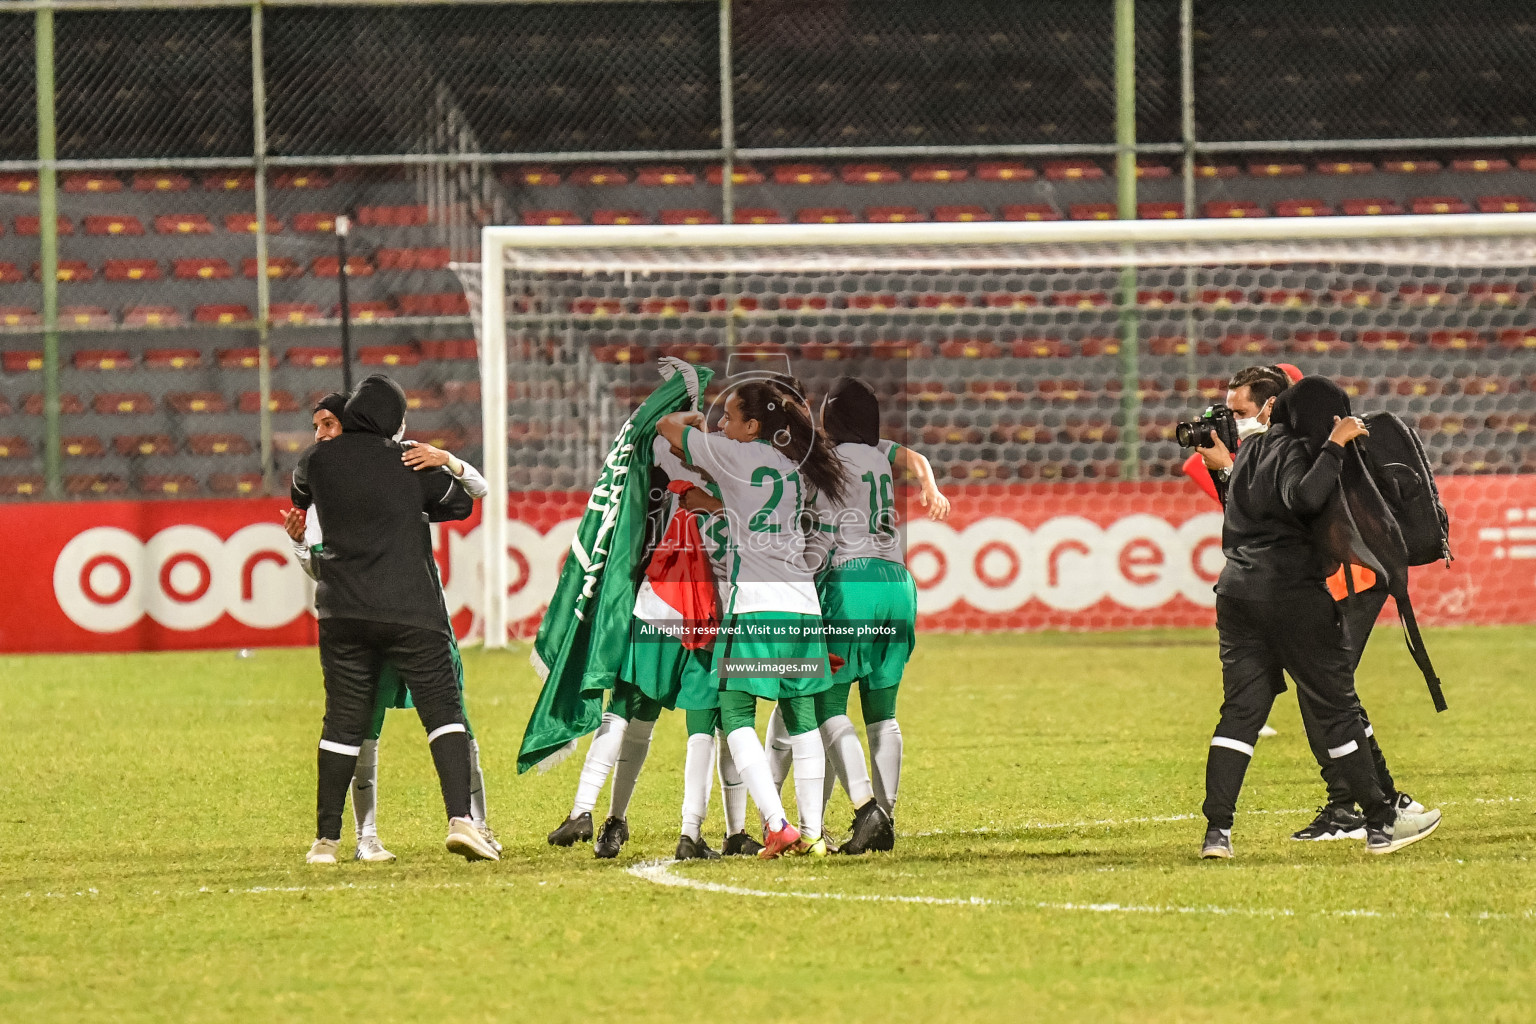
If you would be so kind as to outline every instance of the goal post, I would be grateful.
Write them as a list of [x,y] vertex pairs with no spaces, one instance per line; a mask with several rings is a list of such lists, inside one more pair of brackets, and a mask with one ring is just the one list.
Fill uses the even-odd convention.
[[[1338,372],[1329,360],[1351,346],[1388,368],[1393,349],[1355,341],[1356,334],[1469,331],[1489,336],[1533,323],[1532,267],[1536,267],[1536,214],[1131,221],[649,226],[491,226],[483,229],[480,266],[458,268],[469,292],[479,344],[484,472],[490,487],[483,514],[485,643],[504,647],[508,636],[508,494],[512,486],[508,396],[524,357],[508,354],[547,343],[575,368],[564,387],[584,390],[580,416],[589,435],[604,423],[603,379],[590,353],[695,344],[713,354],[777,344],[843,351],[910,338],[913,353],[981,352],[973,366],[995,368],[1013,356],[1042,375],[1054,371],[1026,349],[1060,344],[1063,377],[1095,370],[1126,403],[1131,419],[1110,425],[1126,453],[1144,449],[1154,427],[1141,421],[1139,374],[1174,357],[1186,378],[1179,401],[1196,412],[1195,379],[1209,348],[1213,365],[1291,360],[1283,352],[1315,353],[1320,372]],[[1102,454],[1103,445],[1088,433],[1053,466],[1080,450]],[[1265,339],[1230,351],[1225,338]],[[1101,456],[1096,472],[1113,478],[1118,471]],[[1136,364],[1150,339],[1167,343]],[[1114,374],[1123,364],[1132,372],[1115,387]]]

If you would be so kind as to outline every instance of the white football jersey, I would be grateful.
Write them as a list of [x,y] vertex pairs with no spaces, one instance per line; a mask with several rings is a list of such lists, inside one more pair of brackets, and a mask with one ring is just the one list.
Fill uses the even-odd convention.
[[897,519],[892,461],[901,446],[883,439],[875,446],[851,442],[837,444],[835,450],[846,470],[848,485],[843,502],[834,502],[824,494],[816,493],[814,503],[819,529],[831,548],[829,556],[831,566],[861,558],[877,558],[904,564],[901,536]]

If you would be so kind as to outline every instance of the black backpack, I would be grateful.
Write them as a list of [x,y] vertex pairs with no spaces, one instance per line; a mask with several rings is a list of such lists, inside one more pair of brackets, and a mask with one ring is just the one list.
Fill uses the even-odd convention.
[[1361,416],[1370,434],[1357,440],[1367,470],[1396,520],[1408,553],[1407,565],[1418,566],[1444,560],[1448,566],[1452,558],[1449,541],[1450,525],[1420,438],[1417,432],[1393,412],[1374,412]]

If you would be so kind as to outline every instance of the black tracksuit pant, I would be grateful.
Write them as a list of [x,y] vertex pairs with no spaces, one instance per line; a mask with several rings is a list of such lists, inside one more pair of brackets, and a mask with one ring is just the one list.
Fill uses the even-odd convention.
[[[1336,603],[1341,614],[1345,641],[1350,654],[1352,669],[1357,669],[1375,623],[1389,595],[1385,587],[1378,586],[1358,593]],[[1309,706],[1304,702],[1300,705],[1304,727],[1327,789],[1329,805],[1349,807],[1355,802],[1340,768],[1313,739],[1317,732],[1313,723],[1308,722]],[[1394,781],[1367,716],[1362,709],[1368,743],[1377,775],[1378,784],[1389,800],[1395,800],[1397,793]]]
[[1341,612],[1321,585],[1287,594],[1283,600],[1248,600],[1218,595],[1216,608],[1223,676],[1224,699],[1208,757],[1204,814],[1212,828],[1230,829],[1242,783],[1260,731],[1278,694],[1286,690],[1285,672],[1295,680],[1311,744],[1338,769],[1351,796],[1373,826],[1389,825],[1395,813],[1377,778],[1364,718],[1353,684],[1353,657],[1345,642]]
[[355,619],[323,618],[319,620],[319,650],[327,695],[318,764],[317,838],[340,839],[343,810],[361,744],[366,737],[374,709],[379,674],[386,658],[397,668],[405,682],[428,737],[448,817],[469,817],[470,767],[467,735],[448,633],[409,626]]

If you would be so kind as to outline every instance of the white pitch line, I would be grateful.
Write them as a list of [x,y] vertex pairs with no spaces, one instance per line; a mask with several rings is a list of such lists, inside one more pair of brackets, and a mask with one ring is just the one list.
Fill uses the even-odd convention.
[[[1392,919],[1403,915],[1366,909],[1308,910],[1300,912],[1287,908],[1157,905],[1115,903],[1020,902],[979,897],[953,897],[763,890],[691,878],[673,873],[680,861],[660,859],[636,863],[626,869],[630,875],[653,884],[723,895],[843,902],[876,902],[938,906],[987,907],[1016,907],[1041,911],[1165,915],[1200,915],[1278,918],[1328,917]],[[1446,919],[1464,917],[1476,920],[1536,920],[1536,909],[1518,913],[1483,911],[1471,914],[1454,915],[1448,912],[1422,912],[1408,916]]]

